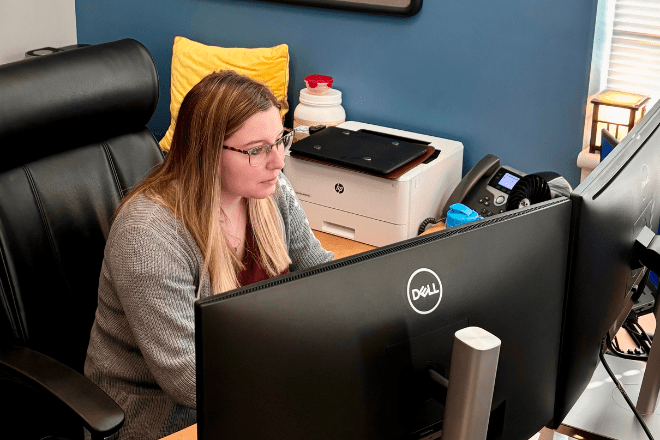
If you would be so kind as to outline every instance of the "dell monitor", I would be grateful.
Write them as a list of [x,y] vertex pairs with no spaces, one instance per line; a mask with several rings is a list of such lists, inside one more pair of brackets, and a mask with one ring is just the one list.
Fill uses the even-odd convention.
[[399,440],[437,438],[443,426],[443,402],[426,380],[429,368],[452,380],[451,357],[454,332],[472,325],[484,329],[501,340],[488,429],[489,439],[527,440],[552,421],[564,298],[571,201],[562,197],[313,267],[200,300],[195,303],[198,435],[199,440],[277,438],[292,440]]
[[645,280],[646,268],[642,267],[633,247],[638,236],[645,226],[656,232],[660,206],[660,106],[656,105],[571,194],[572,206],[566,309],[564,322],[555,414],[555,424],[561,423],[587,386],[598,364],[602,341],[607,338],[613,338],[632,306],[635,297]]

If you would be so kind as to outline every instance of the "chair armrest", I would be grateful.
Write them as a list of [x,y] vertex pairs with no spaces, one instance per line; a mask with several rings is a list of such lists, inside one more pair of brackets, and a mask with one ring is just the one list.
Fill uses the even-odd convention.
[[82,423],[90,432],[93,438],[101,438],[106,437],[119,430],[124,421],[124,411],[103,390],[80,373],[53,359],[38,352],[19,346],[0,347],[0,368],[50,394],[55,397],[67,406],[80,418]]

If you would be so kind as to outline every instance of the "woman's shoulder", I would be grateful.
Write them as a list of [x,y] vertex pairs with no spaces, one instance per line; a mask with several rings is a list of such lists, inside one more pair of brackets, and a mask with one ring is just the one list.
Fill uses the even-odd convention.
[[176,220],[172,212],[167,208],[161,204],[142,194],[137,194],[125,203],[117,214],[115,219],[115,223],[130,225],[154,226],[161,223],[169,224],[175,222]]
[[276,201],[280,201],[287,204],[289,200],[297,198],[294,190],[289,181],[283,172],[280,172],[278,176],[278,182],[276,191],[274,195]]
[[125,203],[117,214],[112,225],[111,236],[113,232],[120,233],[124,236],[134,236],[139,239],[148,236],[157,236],[161,240],[176,242],[180,245],[182,241],[189,244],[191,246],[194,240],[188,231],[169,208],[143,194],[137,194]]
[[111,227],[107,245],[111,248],[118,246],[130,248],[134,246],[143,246],[148,243],[161,249],[167,248],[179,255],[187,255],[191,258],[196,259],[200,258],[201,254],[191,234],[176,218],[170,209],[143,194],[139,194],[134,196],[124,204],[117,214]]
[[275,196],[275,202],[286,225],[287,224],[303,222],[307,222],[300,202],[291,184],[284,174],[281,171],[278,177],[278,184]]

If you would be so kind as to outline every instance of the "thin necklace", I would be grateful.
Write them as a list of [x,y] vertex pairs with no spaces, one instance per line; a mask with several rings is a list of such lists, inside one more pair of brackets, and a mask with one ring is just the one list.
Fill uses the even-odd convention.
[[[238,212],[237,223],[235,227],[229,216],[225,213],[224,209],[220,209],[223,215],[223,219],[221,219],[221,224],[223,231],[228,238],[230,245],[236,253],[238,251],[238,247],[243,243],[243,239],[237,236],[238,232],[233,230],[240,225],[243,214],[246,213],[244,209],[245,202],[241,202],[242,205]],[[223,220],[226,222],[225,225],[222,225]],[[235,246],[234,243],[238,243]]]

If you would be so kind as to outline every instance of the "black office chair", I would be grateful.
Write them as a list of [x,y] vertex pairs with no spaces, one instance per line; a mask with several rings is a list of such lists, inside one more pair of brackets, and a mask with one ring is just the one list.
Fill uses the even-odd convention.
[[123,40],[24,60],[0,66],[0,418],[0,439],[82,438],[84,425],[97,439],[109,436],[120,428],[124,418],[122,410],[98,387],[82,375],[90,331],[95,315],[100,268],[114,210],[127,190],[141,180],[163,157],[156,140],[145,126],[155,110],[158,99],[158,76],[152,58],[144,46],[133,40]]

